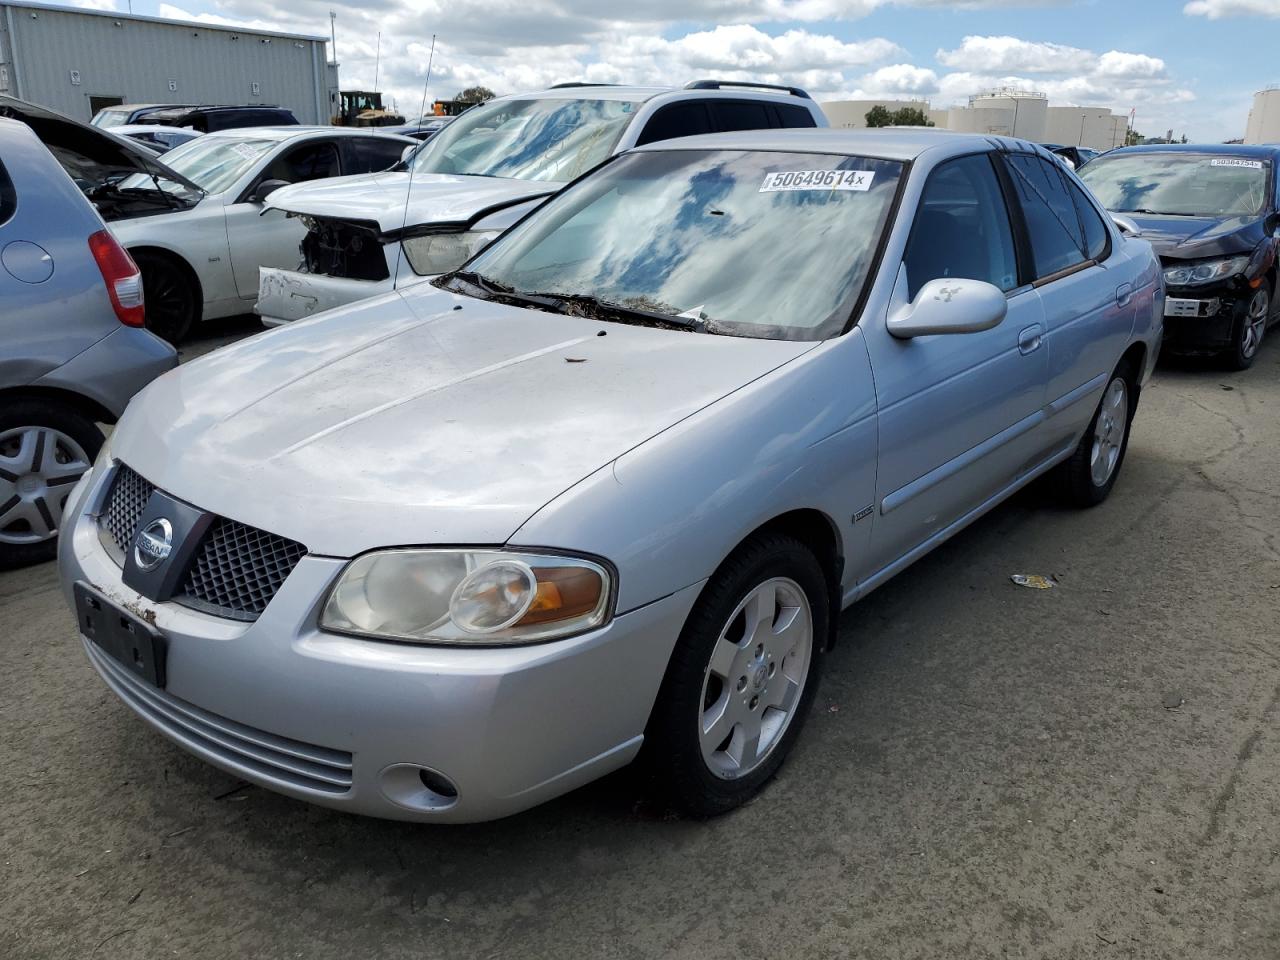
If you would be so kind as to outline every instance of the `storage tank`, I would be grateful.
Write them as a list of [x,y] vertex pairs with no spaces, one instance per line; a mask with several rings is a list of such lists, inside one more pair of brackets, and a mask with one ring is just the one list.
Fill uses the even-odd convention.
[[972,111],[1004,110],[1011,112],[1010,135],[1035,142],[1044,141],[1047,125],[1048,100],[1046,93],[1012,88],[999,88],[978,94],[970,98],[969,106]]
[[983,106],[953,107],[948,111],[947,129],[957,132],[1009,136],[1013,135],[1015,112],[1010,107]]
[[1253,106],[1250,112],[1244,142],[1248,144],[1280,143],[1280,85],[1272,85],[1255,95]]

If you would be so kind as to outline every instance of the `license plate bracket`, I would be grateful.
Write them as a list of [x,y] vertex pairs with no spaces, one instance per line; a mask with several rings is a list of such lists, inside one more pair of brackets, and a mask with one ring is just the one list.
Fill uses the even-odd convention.
[[111,602],[82,582],[76,582],[73,588],[79,630],[102,650],[138,677],[159,688],[166,686],[167,642],[161,632],[132,613]]

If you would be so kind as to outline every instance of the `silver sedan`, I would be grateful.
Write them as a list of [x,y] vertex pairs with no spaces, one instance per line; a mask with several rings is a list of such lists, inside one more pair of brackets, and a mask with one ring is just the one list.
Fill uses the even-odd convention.
[[132,407],[70,507],[78,519],[60,562],[90,662],[134,713],[180,746],[239,777],[301,799],[375,816],[438,822],[483,820],[517,812],[639,759],[672,803],[696,817],[726,812],[753,796],[774,775],[801,731],[841,611],[1033,479],[1051,472],[1069,503],[1096,506],[1117,483],[1138,398],[1157,358],[1164,293],[1150,246],[1121,232],[1063,164],[1029,143],[944,132],[763,131],[686,139],[627,152],[564,191],[453,274],[247,340],[159,379]]

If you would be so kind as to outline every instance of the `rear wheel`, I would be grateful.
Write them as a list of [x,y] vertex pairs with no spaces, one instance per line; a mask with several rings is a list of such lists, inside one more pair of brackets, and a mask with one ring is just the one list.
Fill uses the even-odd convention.
[[1252,366],[1265,335],[1271,312],[1271,296],[1266,284],[1257,290],[1244,309],[1240,310],[1233,327],[1233,346],[1227,354],[1227,361],[1232,369],[1243,370]]
[[1135,376],[1128,363],[1121,365],[1112,375],[1091,421],[1072,456],[1057,468],[1059,481],[1065,500],[1074,506],[1089,507],[1102,503],[1109,495],[1116,482],[1127,451],[1130,427],[1136,407],[1134,388]]
[[176,346],[185,338],[197,318],[200,305],[196,287],[181,266],[168,257],[148,251],[131,253],[141,273],[145,300],[145,324],[147,329]]
[[45,561],[54,558],[66,501],[76,481],[89,469],[103,442],[103,434],[90,419],[61,403],[23,399],[0,410],[0,569]]
[[700,596],[677,643],[648,729],[645,747],[647,763],[666,798],[690,815],[704,817],[728,812],[754,796],[778,770],[800,732],[815,695],[831,612],[827,580],[814,554],[799,541],[784,535],[767,535],[749,541],[722,565]]

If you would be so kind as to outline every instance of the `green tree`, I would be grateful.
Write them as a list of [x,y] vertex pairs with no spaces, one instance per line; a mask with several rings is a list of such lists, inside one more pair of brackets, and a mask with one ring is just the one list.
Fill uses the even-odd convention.
[[876,128],[889,126],[893,124],[893,114],[885,107],[881,105],[875,105],[865,115],[866,126],[870,128]]
[[927,117],[922,108],[910,107],[904,107],[892,113],[892,124],[896,126],[907,126],[932,127],[936,125]]
[[1126,136],[1125,143],[1126,146],[1132,146],[1139,145],[1144,142],[1145,138],[1135,129],[1128,131]]
[[481,103],[493,98],[495,94],[492,90],[484,86],[477,85],[465,89],[455,94],[454,100],[470,103]]

